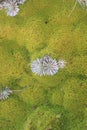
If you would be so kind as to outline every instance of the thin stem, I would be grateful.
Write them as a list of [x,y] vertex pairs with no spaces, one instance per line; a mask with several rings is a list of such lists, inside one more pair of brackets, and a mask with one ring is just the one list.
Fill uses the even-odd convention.
[[77,4],[77,0],[76,0],[74,6],[71,11],[69,15],[68,16],[69,18],[70,16],[74,10]]
[[12,90],[14,92],[21,91],[23,90]]
[[11,90],[14,92],[20,92],[24,90],[29,87],[31,86],[25,86],[25,87],[19,90]]

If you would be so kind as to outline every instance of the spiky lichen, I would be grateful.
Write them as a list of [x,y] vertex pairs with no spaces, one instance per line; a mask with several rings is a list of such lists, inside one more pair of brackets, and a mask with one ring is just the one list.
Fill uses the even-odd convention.
[[20,10],[18,5],[21,4],[22,4],[27,0],[1,0],[0,3],[0,10],[3,9],[5,9],[7,13],[8,16],[16,16],[18,14],[19,10]]
[[62,68],[63,68],[64,64],[63,66],[63,63],[58,63],[57,65],[57,61],[54,59],[53,59],[48,55],[44,56],[43,58],[34,60],[32,64],[31,63],[31,68],[32,72],[36,74],[41,76],[46,75],[50,75],[48,76],[52,75],[55,75],[58,71],[59,67]]
[[12,90],[11,90],[7,87],[3,88],[5,89],[0,90],[0,100],[4,100],[8,98],[13,92]]

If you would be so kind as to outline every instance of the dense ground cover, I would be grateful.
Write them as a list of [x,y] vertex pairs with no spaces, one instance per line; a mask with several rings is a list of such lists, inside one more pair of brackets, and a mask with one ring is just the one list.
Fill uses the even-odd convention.
[[[86,130],[87,128],[87,75],[87,68],[86,64],[87,60],[87,12],[80,7],[79,3],[69,18],[68,16],[75,2],[71,0],[27,0],[24,5],[20,5],[20,11],[18,15],[14,17],[7,16],[4,10],[0,11],[0,90],[3,86],[7,86],[11,89],[21,89],[26,86],[29,86],[21,92],[16,92],[12,95],[5,101],[0,101],[0,129],[3,130]],[[52,58],[59,59],[64,59],[67,63],[66,68],[59,70],[57,74],[53,76],[44,76],[40,77],[32,73],[30,67],[30,63],[37,58],[40,58],[47,54],[49,54]]]

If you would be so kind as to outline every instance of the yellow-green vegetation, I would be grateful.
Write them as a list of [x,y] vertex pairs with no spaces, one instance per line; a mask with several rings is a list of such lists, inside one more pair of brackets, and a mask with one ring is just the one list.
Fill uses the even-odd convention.
[[40,107],[36,109],[31,115],[31,117],[30,115],[26,123],[25,124],[24,130],[32,129],[39,130],[48,130],[49,129],[60,130],[59,124],[60,120],[59,122],[61,115],[56,113],[55,110],[56,109],[51,109],[47,107]]
[[[20,11],[18,15],[14,17],[7,16],[4,10],[0,11],[0,91],[4,86],[8,86],[10,89],[15,90],[13,89],[19,90],[26,86],[28,86],[20,92],[15,92],[14,94],[10,95],[8,99],[0,101],[0,130],[87,130],[87,68],[87,12],[78,4],[73,12],[69,18],[68,16],[74,4],[74,0],[28,0],[24,4],[20,6]],[[60,69],[56,75],[52,76],[38,76],[32,73],[30,67],[31,62],[37,58],[40,58],[47,54],[53,58],[57,59],[64,59],[67,63],[65,69]]]

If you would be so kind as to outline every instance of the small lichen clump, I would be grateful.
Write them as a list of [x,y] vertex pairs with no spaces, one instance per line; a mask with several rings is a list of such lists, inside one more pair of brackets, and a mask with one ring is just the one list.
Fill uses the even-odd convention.
[[64,68],[65,67],[67,62],[61,59],[58,61],[58,64],[59,68]]
[[43,58],[43,62],[44,74],[48,75],[52,75],[56,74],[59,68],[56,60],[51,58],[51,57],[47,55],[48,56],[46,56]]
[[20,10],[18,5],[21,4],[25,4],[23,3],[27,0],[3,0],[5,1],[1,1],[0,4],[0,10],[3,9],[5,9],[7,13],[7,15],[12,16],[16,16],[18,14],[19,10]]
[[32,72],[33,72],[41,76],[44,75],[52,75],[56,74],[59,68],[58,69],[57,61],[51,58],[47,55],[47,56],[42,57],[44,58],[38,59],[32,62],[34,63],[31,64],[31,68]]
[[44,58],[38,59],[32,62],[34,63],[31,64],[31,68],[32,72],[33,72],[38,75],[42,76],[43,75],[53,75],[57,73],[59,69],[60,68],[64,68],[66,63],[64,60],[60,60],[57,62],[54,58],[53,60],[50,56],[46,55],[47,56],[42,57]]
[[7,15],[13,16],[18,15],[16,14],[20,11],[19,10],[16,0],[12,1],[12,0],[8,1],[3,3],[5,4],[3,4],[5,9],[6,9],[7,13]]
[[36,59],[36,61],[35,59],[31,65],[31,68],[32,72],[33,72],[41,76],[42,74],[43,76],[43,68],[42,63],[42,59]]
[[13,92],[12,90],[7,87],[5,87],[2,91],[1,89],[0,96],[0,100],[4,100],[8,98]]

